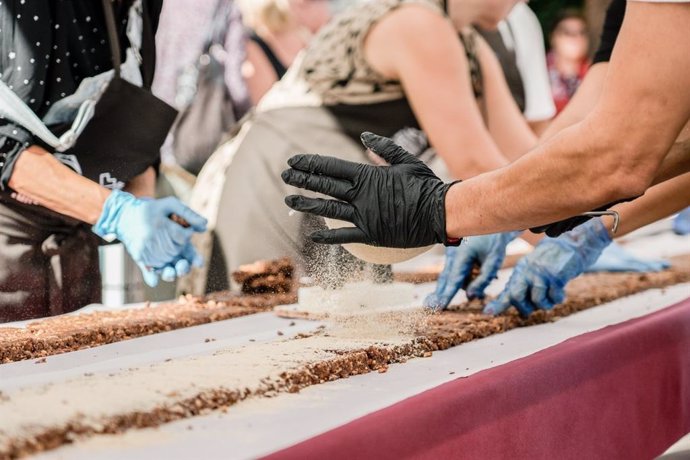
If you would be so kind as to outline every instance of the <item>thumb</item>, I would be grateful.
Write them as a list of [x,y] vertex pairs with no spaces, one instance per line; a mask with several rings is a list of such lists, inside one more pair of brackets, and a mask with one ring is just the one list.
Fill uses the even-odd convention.
[[195,232],[204,232],[207,228],[207,219],[198,214],[184,204],[176,198],[172,197],[162,199],[165,200],[165,209],[168,214],[174,214],[183,219],[184,219]]
[[361,140],[364,146],[381,157],[391,165],[400,164],[417,164],[422,163],[414,156],[401,147],[394,143],[391,139],[373,134],[374,133],[366,132],[361,135]]

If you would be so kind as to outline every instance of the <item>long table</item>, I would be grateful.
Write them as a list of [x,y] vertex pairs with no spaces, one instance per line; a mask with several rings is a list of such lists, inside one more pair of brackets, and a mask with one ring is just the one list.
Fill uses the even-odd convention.
[[[254,399],[237,404],[225,413],[219,412],[167,424],[155,429],[135,430],[116,436],[97,436],[35,457],[48,459],[255,458],[401,458],[650,458],[659,454],[690,429],[690,284],[636,294],[544,325],[513,330],[389,368],[385,374],[373,373],[306,388],[297,394],[283,394],[270,399]],[[265,313],[51,357],[40,367],[28,361],[0,366],[0,391],[62,379],[85,372],[106,372],[172,357],[211,353],[219,349],[252,341],[275,340],[277,330],[297,332],[314,330],[319,324],[299,320],[289,329],[286,321]],[[665,235],[663,246],[658,236],[641,238],[639,250],[660,253],[690,242]],[[502,273],[496,291],[508,275]],[[203,338],[212,336],[218,340],[208,343]],[[430,292],[431,284],[419,288]]]

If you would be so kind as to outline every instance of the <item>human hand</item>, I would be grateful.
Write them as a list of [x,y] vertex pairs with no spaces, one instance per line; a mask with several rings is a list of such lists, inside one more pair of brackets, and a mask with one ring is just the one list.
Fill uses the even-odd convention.
[[390,140],[370,133],[364,133],[361,140],[365,146],[388,162],[391,166],[375,166],[350,162],[331,157],[312,155],[296,155],[287,162],[291,168],[282,173],[282,179],[287,184],[334,197],[336,201],[292,195],[285,198],[285,202],[292,209],[325,217],[354,223],[355,227],[317,231],[310,236],[314,242],[329,244],[364,243],[370,245],[399,248],[423,247],[436,243],[459,245],[459,240],[449,241],[446,234],[445,203],[446,192],[452,184],[445,184],[422,162]]
[[[438,280],[435,292],[426,297],[423,303],[425,307],[437,310],[442,310],[446,309],[459,290],[465,288],[468,299],[484,298],[484,292],[501,267],[505,258],[507,244],[518,236],[520,232],[508,232],[496,234],[485,235],[469,238],[460,246],[446,248],[446,255],[444,268]],[[474,266],[480,266],[480,273],[475,279],[471,278]]]
[[602,253],[596,261],[596,262],[585,269],[586,273],[595,272],[656,272],[664,270],[670,266],[669,262],[662,260],[647,260],[636,257],[614,242],[604,249]]
[[[165,281],[174,281],[176,277],[182,276],[188,273],[192,266],[201,266],[203,261],[189,241],[194,233],[206,231],[206,220],[181,203],[178,199],[170,197],[156,200],[150,199],[138,199],[128,193],[115,190],[106,200],[101,215],[93,228],[94,233],[104,238],[114,237],[123,243],[129,253],[143,272],[145,282],[152,287],[157,285],[159,276]],[[189,228],[182,226],[171,219],[174,214],[189,224]]]
[[537,309],[550,309],[565,299],[565,287],[568,282],[585,271],[587,267],[594,263],[612,240],[600,218],[596,218],[557,238],[546,238],[537,245],[534,251],[521,259],[516,266],[506,286],[499,296],[485,307],[484,313],[493,315],[501,313],[511,306],[515,306],[522,316],[527,316]]

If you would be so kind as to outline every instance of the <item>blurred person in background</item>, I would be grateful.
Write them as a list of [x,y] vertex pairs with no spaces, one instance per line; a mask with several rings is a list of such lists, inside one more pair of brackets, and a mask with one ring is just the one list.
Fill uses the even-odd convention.
[[546,128],[556,112],[551,90],[549,76],[546,64],[546,55],[541,25],[536,15],[525,2],[518,2],[505,20],[500,22],[495,30],[484,29],[477,26],[478,31],[497,55],[513,97],[534,132],[538,135]]
[[312,38],[331,18],[330,0],[240,0],[239,3],[245,23],[249,29],[248,41],[246,45],[246,60],[243,67],[243,73],[249,89],[253,105],[257,104],[274,83],[282,78],[297,55],[309,42]]
[[589,43],[587,25],[585,20],[581,13],[575,10],[564,10],[553,23],[549,36],[550,42],[550,50],[547,56],[547,62],[553,97],[558,113],[564,108],[577,89],[584,77],[589,67],[588,53]]
[[324,151],[352,161],[381,162],[380,158],[367,153],[358,139],[363,130],[372,129],[392,137],[449,178],[468,178],[506,165],[536,144],[536,139],[511,96],[498,61],[488,44],[470,27],[475,22],[492,29],[512,9],[516,0],[481,2],[469,0],[404,0],[383,0],[351,6],[322,29],[280,82],[269,91],[235,139],[220,147],[201,172],[190,204],[209,218],[214,231],[197,244],[205,254],[212,254],[208,277],[204,271],[197,272],[193,285],[183,289],[192,292],[227,288],[229,274],[240,265],[258,260],[289,256],[308,271],[319,268],[317,249],[306,237],[309,228],[323,225],[323,220],[300,215],[289,216],[282,198],[299,190],[285,185],[279,179],[287,159],[297,152]]
[[[213,24],[219,3],[224,2],[230,4],[231,11],[227,18],[225,41],[223,45],[223,61],[225,69],[225,80],[237,120],[249,110],[251,104],[247,88],[241,72],[242,65],[245,60],[245,32],[239,10],[232,0],[175,0],[163,3],[159,26],[156,35],[156,71],[152,87],[153,93],[177,109],[182,110],[187,106],[194,95],[197,83],[190,68],[195,66],[202,52],[205,41],[209,39],[209,30]],[[170,140],[162,148],[162,162],[167,165],[176,164]]]
[[205,221],[176,199],[152,200],[161,144],[175,116],[175,111],[150,93],[155,61],[154,37],[162,2],[154,0],[108,1],[75,0],[50,2],[0,2],[1,43],[4,51],[0,57],[0,295],[0,322],[62,314],[101,300],[101,286],[98,255],[99,238],[121,241],[141,270],[146,282],[153,286],[161,279],[172,281],[200,261],[189,241],[193,232],[205,230]]
[[[164,2],[156,35],[156,71],[151,91],[159,97],[178,109],[184,109],[185,97],[179,93],[181,84],[179,78],[186,67],[193,65],[201,52],[204,42],[208,37],[208,29],[213,21],[213,15],[220,0],[176,0],[172,2]],[[242,17],[236,3],[230,0],[221,0],[232,5],[232,11],[228,19],[226,41],[224,45],[226,69],[225,79],[240,119],[249,109],[249,96],[241,72],[241,66],[245,59],[245,33],[242,23]]]

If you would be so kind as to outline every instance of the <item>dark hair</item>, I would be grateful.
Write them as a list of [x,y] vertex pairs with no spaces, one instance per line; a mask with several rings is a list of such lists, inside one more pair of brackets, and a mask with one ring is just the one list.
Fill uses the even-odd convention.
[[556,15],[550,26],[549,31],[549,37],[551,37],[560,24],[564,21],[568,19],[576,19],[580,20],[587,25],[587,21],[585,17],[580,9],[569,8],[560,11]]

